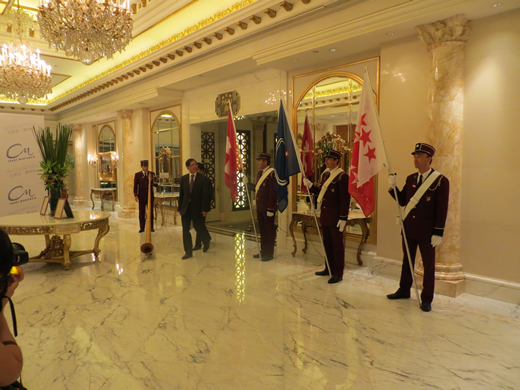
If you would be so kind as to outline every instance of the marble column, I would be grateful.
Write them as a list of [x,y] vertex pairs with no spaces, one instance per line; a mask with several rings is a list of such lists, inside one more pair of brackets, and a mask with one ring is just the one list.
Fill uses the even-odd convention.
[[456,296],[464,292],[464,275],[460,261],[461,188],[464,90],[463,91],[464,73],[465,49],[466,42],[470,34],[469,22],[464,15],[457,15],[450,18],[429,24],[418,26],[420,39],[427,45],[430,61],[428,93],[428,112],[429,124],[426,141],[434,146],[437,150],[433,160],[433,168],[439,171],[450,180],[450,199],[448,215],[443,241],[436,254],[436,293],[452,296]]
[[134,166],[134,134],[132,122],[132,110],[122,110],[117,112],[122,121],[122,140],[123,150],[120,156],[120,165],[122,162],[123,174],[123,182],[120,186],[120,193],[123,192],[123,209],[117,214],[121,218],[131,218],[135,217],[135,207],[136,203],[134,198],[133,189],[134,172],[130,169]]
[[83,135],[82,126],[79,124],[72,124],[73,135],[73,139],[75,162],[75,197],[73,203],[74,206],[83,206],[85,201],[84,195],[85,183],[86,178],[84,174],[84,170],[86,161],[85,150],[85,144],[83,139]]

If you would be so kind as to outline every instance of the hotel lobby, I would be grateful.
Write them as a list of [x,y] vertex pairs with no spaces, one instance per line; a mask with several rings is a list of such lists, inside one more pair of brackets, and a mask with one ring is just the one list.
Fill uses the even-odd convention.
[[[95,1],[98,19],[107,18],[108,41],[85,26],[77,30],[81,42],[96,41],[97,53],[49,34],[57,6],[73,8],[79,24],[88,7],[45,0],[0,1],[0,36],[6,45],[0,59],[0,108],[4,188],[0,189],[0,226],[29,253],[30,261],[22,266],[25,277],[13,296],[18,331],[17,342],[23,354],[22,384],[29,389],[313,389],[520,389],[520,267],[517,239],[520,233],[520,210],[516,196],[520,166],[513,162],[518,143],[520,72],[520,1],[454,0],[137,0]],[[308,122],[314,145],[314,174],[320,170],[325,149],[339,148],[343,170],[349,171],[362,91],[369,74],[387,157],[400,189],[415,170],[412,153],[417,142],[431,143],[437,150],[431,165],[450,180],[450,197],[445,234],[436,254],[435,293],[431,312],[423,312],[414,290],[410,299],[390,300],[385,297],[398,289],[403,255],[395,201],[389,196],[386,169],[374,180],[375,212],[365,217],[357,201],[351,200],[349,224],[344,235],[346,264],[342,281],[333,285],[314,273],[324,268],[324,252],[307,195],[302,190],[302,174],[291,177],[286,211],[276,213],[277,234],[274,260],[260,262],[253,221],[255,206],[242,186],[235,203],[225,182],[226,139],[231,105],[245,175],[253,181],[257,173],[255,157],[260,151],[276,155],[280,101],[299,149]],[[212,238],[208,252],[194,251],[185,261],[179,199],[180,177],[188,173],[185,163],[190,157],[202,163],[215,191],[206,221]],[[72,131],[65,147],[67,156],[66,202],[46,206],[51,186],[38,170],[43,159],[31,129],[52,131],[65,125]],[[155,230],[141,233],[133,185],[143,159],[158,178],[153,207]],[[20,47],[8,42],[23,29],[23,42],[35,53],[29,64],[43,83],[22,87],[11,80],[32,80],[21,73],[12,51]],[[51,216],[50,212],[70,204],[73,218]],[[423,270],[420,257],[414,271],[421,291]],[[154,246],[152,253],[142,253],[141,246],[148,241]],[[11,326],[11,315],[7,305],[4,315]]]

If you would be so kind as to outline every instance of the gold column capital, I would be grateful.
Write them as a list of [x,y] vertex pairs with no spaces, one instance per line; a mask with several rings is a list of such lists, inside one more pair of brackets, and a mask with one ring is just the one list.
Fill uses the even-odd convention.
[[123,109],[125,110],[121,110],[117,111],[118,116],[123,119],[131,119],[133,111],[129,109]]
[[421,25],[416,27],[419,33],[419,37],[428,47],[428,51],[442,44],[450,43],[465,44],[471,32],[470,25],[470,21],[466,18],[464,14],[459,14],[447,19],[437,21],[433,23]]
[[71,127],[72,125],[72,130],[76,132],[78,132],[82,130],[82,128],[81,124],[72,124]]

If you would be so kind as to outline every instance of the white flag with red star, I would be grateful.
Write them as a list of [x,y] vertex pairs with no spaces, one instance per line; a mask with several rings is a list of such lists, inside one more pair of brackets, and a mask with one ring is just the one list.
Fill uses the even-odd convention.
[[374,188],[373,177],[380,172],[383,168],[387,167],[387,160],[380,128],[378,115],[374,95],[367,70],[365,72],[361,96],[351,162],[349,181],[349,192],[356,200],[367,217],[372,213],[375,207],[375,192]]

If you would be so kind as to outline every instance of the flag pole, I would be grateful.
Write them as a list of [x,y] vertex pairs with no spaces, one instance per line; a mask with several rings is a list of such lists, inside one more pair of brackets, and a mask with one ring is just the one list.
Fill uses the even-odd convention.
[[[325,261],[327,268],[329,272],[329,276],[332,277],[331,269],[327,258],[324,244],[321,232],[314,205],[314,198],[310,192],[310,188],[307,186],[308,195],[310,199],[311,203],[311,212],[313,213],[318,233],[324,254]],[[303,167],[300,156],[302,150],[296,153],[298,162],[300,168],[300,172],[304,175]],[[291,128],[289,129],[294,147],[299,149],[299,148],[295,140],[294,135]],[[284,107],[282,101],[282,106],[284,110],[287,119],[287,114]]]
[[[420,297],[415,276],[414,269],[411,259],[410,252],[403,220],[402,215],[402,211],[400,205],[396,187],[393,187],[394,196],[398,213],[398,217],[403,237],[410,270],[412,278],[416,296],[418,302],[420,307],[422,303]],[[389,175],[393,176],[395,175],[392,171],[390,161],[386,152],[386,144],[381,130],[381,136],[383,143],[384,150],[387,157],[388,171]],[[367,67],[365,67],[365,74],[371,86],[370,78]],[[376,116],[380,130],[381,128],[379,121],[379,115]],[[373,107],[376,113],[378,112],[377,107]],[[374,105],[374,100],[370,99],[372,105]],[[374,91],[369,91],[372,93]]]
[[[259,244],[256,227],[255,223],[252,209],[252,205],[250,197],[249,190],[245,184],[244,183],[245,189],[245,191],[247,195],[249,205],[250,213],[254,231],[256,244],[257,244],[257,249],[260,256],[261,256],[260,246]],[[234,120],[232,108],[230,102],[229,103],[229,110],[231,114],[231,119],[233,124],[233,128],[235,136],[235,143],[237,139],[236,128],[234,122]],[[241,161],[241,169],[243,176],[245,176],[244,169],[244,164],[242,159],[242,155],[241,155],[237,143],[237,150],[239,154]]]

